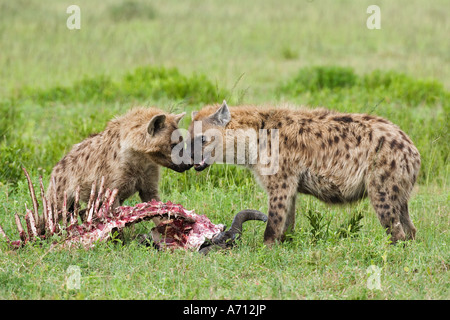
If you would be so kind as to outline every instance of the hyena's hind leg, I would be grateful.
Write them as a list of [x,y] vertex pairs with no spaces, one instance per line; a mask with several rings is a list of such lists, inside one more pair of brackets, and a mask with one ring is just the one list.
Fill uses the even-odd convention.
[[390,200],[391,196],[386,188],[372,188],[368,190],[371,203],[376,213],[381,224],[386,230],[387,233],[391,235],[391,241],[394,243],[400,240],[405,240],[405,231],[402,225],[400,216],[401,216],[400,212],[398,209],[401,204],[396,201]]
[[400,212],[400,221],[408,239],[415,240],[416,229],[411,219],[410,218],[408,208],[408,204],[406,203],[405,202],[403,206],[399,208]]
[[410,139],[401,131],[394,131],[387,135],[379,138],[371,164],[368,169],[366,188],[372,204],[379,217],[380,222],[392,236],[391,240],[394,244],[397,240],[415,239],[416,229],[410,218],[408,210],[408,202],[419,172],[421,163],[419,152]]
[[375,175],[376,178],[369,182],[368,187],[368,194],[372,205],[382,225],[391,236],[392,243],[396,243],[398,240],[415,239],[416,229],[410,218],[408,210],[408,205],[409,195],[412,188],[412,184],[406,183],[403,179],[404,185],[399,187],[398,183],[403,181],[401,179],[396,180],[393,176],[391,179],[387,179],[382,175]]

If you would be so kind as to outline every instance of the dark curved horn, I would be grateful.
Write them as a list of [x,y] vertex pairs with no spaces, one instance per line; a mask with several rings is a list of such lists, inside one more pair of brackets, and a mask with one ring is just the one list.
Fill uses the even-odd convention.
[[258,220],[266,222],[268,220],[267,216],[263,213],[257,210],[247,209],[248,210],[243,210],[236,214],[236,215],[229,230],[233,235],[240,234],[242,233],[242,227],[243,223],[249,220]]
[[232,247],[237,236],[239,236],[242,232],[242,227],[243,223],[249,220],[258,220],[266,222],[268,219],[266,215],[259,211],[255,210],[248,209],[239,212],[236,215],[229,230],[220,233],[211,240],[212,243],[200,249],[199,252],[205,255],[211,250],[215,248],[220,248],[224,249],[228,247]]
[[200,253],[204,255],[206,255],[216,246],[212,244],[210,245],[209,245],[199,250],[199,254]]

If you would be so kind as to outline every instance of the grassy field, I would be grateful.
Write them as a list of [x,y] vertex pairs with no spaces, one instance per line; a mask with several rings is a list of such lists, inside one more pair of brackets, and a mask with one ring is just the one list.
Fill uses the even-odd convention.
[[[226,98],[230,105],[241,103],[273,104],[287,102],[350,112],[362,112],[380,115],[399,125],[413,140],[421,153],[422,167],[410,204],[410,213],[418,231],[416,241],[391,246],[368,200],[342,207],[330,207],[309,196],[298,195],[295,231],[290,235],[291,241],[269,248],[262,245],[264,223],[246,222],[239,246],[228,252],[214,252],[204,258],[193,252],[159,252],[139,246],[133,239],[136,234],[150,231],[152,223],[142,223],[126,231],[124,244],[107,243],[90,250],[54,250],[46,243],[11,252],[0,241],[0,299],[450,299],[450,210],[449,181],[450,41],[450,8],[446,1],[378,1],[382,19],[380,30],[367,30],[366,25],[368,1],[227,1],[225,5],[217,1],[78,1],[81,11],[81,30],[68,30],[66,24],[68,3],[61,1],[0,1],[0,223],[11,237],[15,238],[13,213],[25,213],[25,203],[31,207],[22,166],[29,170],[36,186],[41,174],[47,186],[52,167],[75,143],[104,128],[108,120],[136,105],[155,105],[163,109],[190,112],[208,103],[217,103]],[[215,165],[201,173],[190,171],[180,174],[164,169],[160,185],[161,197],[208,216],[215,223],[230,224],[235,213],[247,207],[267,212],[267,197],[247,170],[231,165]],[[66,287],[69,266],[78,266],[81,271],[81,289],[70,290]],[[380,289],[370,289],[370,266],[380,267]],[[347,227],[356,215],[362,216],[354,229]],[[140,201],[135,195],[125,203],[132,205]],[[188,115],[180,124],[186,128],[191,120]]]

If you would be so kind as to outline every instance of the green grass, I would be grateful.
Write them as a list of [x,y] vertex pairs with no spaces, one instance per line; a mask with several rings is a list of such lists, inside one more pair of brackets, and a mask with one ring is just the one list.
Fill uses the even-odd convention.
[[[449,299],[448,200],[447,195],[428,190],[417,194],[410,203],[414,221],[419,230],[417,240],[406,245],[389,246],[387,239],[367,201],[346,209],[330,208],[310,198],[299,197],[299,207],[297,211],[297,225],[290,242],[268,249],[261,244],[264,223],[248,222],[244,227],[244,235],[238,247],[226,253],[214,252],[206,257],[201,256],[194,252],[159,252],[141,247],[131,240],[124,246],[111,243],[102,245],[92,250],[51,250],[47,244],[42,247],[30,246],[15,252],[2,251],[0,262],[0,296],[7,298],[34,299],[48,298],[53,299],[231,299],[443,299]],[[208,193],[206,185],[202,191],[186,193],[173,192],[169,199],[184,203],[189,208],[194,206],[198,213],[207,214],[213,221],[229,223],[237,210],[247,207],[265,209],[266,205],[262,191],[250,196],[244,196],[238,186],[230,186],[221,192]],[[325,239],[313,240],[309,231],[311,226],[303,213],[308,210],[318,210],[330,221],[330,230],[337,230],[353,210],[363,213],[362,228],[355,236],[344,238],[331,235]],[[68,290],[66,286],[66,270],[71,264],[81,268],[81,290]],[[366,285],[368,278],[366,271],[371,264],[381,268],[381,290],[369,290]],[[149,225],[142,224],[126,234],[130,239],[135,233],[148,231]],[[14,199],[5,202],[11,206],[10,212],[14,211]]]
[[[420,1],[379,1],[382,12],[382,30],[368,30],[365,25],[367,1],[260,1],[257,6],[249,1],[229,1],[226,5],[213,1],[105,1],[101,3],[78,1],[82,14],[81,31],[69,31],[65,26],[67,5],[55,0],[45,2],[0,0],[0,71],[0,223],[11,238],[16,238],[13,216],[16,212],[22,214],[31,204],[21,166],[29,170],[36,186],[40,174],[47,186],[51,168],[75,143],[104,128],[108,120],[136,105],[154,105],[167,110],[188,112],[180,126],[188,127],[191,111],[213,102],[277,104],[285,102],[326,107],[339,111],[372,113],[385,117],[400,126],[412,139],[421,153],[422,167],[410,204],[410,213],[418,231],[416,241],[391,246],[368,200],[342,207],[328,206],[309,196],[298,195],[295,230],[289,235],[290,241],[267,249],[262,243],[265,224],[258,221],[246,222],[239,246],[228,252],[212,252],[206,258],[190,251],[160,252],[138,246],[133,236],[151,230],[152,222],[138,224],[125,232],[125,244],[107,243],[90,250],[55,250],[45,243],[11,251],[0,241],[0,299],[450,299],[449,224],[449,116],[450,103],[447,35],[450,29],[446,1],[435,1],[424,6]],[[214,165],[200,174],[193,170],[182,174],[164,169],[160,185],[161,197],[208,216],[215,223],[230,224],[235,214],[246,207],[267,212],[267,198],[248,171],[232,165]],[[66,289],[67,269],[72,264],[81,268],[81,289]],[[368,268],[373,265],[381,268],[381,291],[367,288]],[[125,202],[130,205],[137,203],[139,197],[135,196]]]

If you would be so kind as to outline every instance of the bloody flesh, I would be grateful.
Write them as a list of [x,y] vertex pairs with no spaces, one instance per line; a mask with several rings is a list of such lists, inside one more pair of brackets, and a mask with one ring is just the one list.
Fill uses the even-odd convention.
[[[39,238],[45,239],[57,234],[61,236],[60,240],[53,244],[65,248],[79,246],[89,249],[97,243],[109,240],[116,231],[120,232],[130,225],[155,218],[164,219],[151,232],[154,244],[157,248],[180,248],[198,250],[205,241],[224,231],[224,225],[215,225],[204,215],[198,215],[191,211],[187,210],[180,205],[169,202],[165,203],[153,200],[149,202],[138,204],[132,207],[128,206],[121,206],[113,209],[112,205],[117,195],[117,189],[104,191],[104,180],[103,178],[95,201],[96,184],[92,184],[91,198],[86,209],[87,218],[83,223],[79,223],[78,218],[72,212],[68,212],[64,202],[63,208],[57,208],[54,201],[46,199],[43,184],[40,183],[43,211],[41,216],[38,211],[38,204],[32,183],[27,171],[24,168],[33,204],[33,210],[27,209],[25,217],[26,226],[24,230],[19,215],[15,214],[15,221],[19,234],[20,240],[10,241],[4,230],[0,227],[0,234],[13,249],[21,247]],[[78,213],[79,202],[78,188],[74,207]]]

